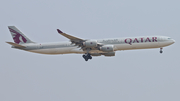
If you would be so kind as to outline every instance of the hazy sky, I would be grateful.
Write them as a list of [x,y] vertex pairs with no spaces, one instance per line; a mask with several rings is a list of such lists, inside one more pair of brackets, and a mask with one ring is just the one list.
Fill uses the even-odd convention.
[[[0,34],[0,45],[1,49],[0,56],[0,101],[180,101],[180,48],[179,44],[180,32],[180,0],[106,0],[28,0],[0,0]],[[27,37],[36,42],[48,42],[69,41],[66,38],[58,34],[56,30],[58,28],[65,32],[78,37],[86,39],[91,39],[110,38],[159,35],[169,36],[176,40],[176,43],[163,49],[164,53],[160,54],[158,49],[139,50],[117,51],[115,57],[95,57],[86,63],[80,54],[56,55],[45,55],[27,52],[15,49],[12,49],[10,45],[5,43],[5,41],[13,41],[7,26],[13,25],[20,29]]]

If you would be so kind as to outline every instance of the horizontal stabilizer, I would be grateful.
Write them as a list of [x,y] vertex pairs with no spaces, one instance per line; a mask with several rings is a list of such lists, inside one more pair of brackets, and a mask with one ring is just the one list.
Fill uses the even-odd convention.
[[13,46],[21,48],[26,48],[26,47],[12,42],[5,42]]

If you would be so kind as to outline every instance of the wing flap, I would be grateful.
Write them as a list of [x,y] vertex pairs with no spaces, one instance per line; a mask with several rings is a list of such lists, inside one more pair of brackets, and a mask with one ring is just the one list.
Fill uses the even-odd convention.
[[5,42],[13,46],[21,48],[27,48],[25,46],[21,45],[11,42]]

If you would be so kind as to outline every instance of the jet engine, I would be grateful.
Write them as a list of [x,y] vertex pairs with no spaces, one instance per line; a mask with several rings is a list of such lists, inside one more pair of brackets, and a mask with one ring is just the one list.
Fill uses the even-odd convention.
[[104,52],[113,52],[114,50],[114,46],[112,45],[105,45],[101,47],[98,49]]
[[115,52],[109,52],[107,53],[103,53],[104,56],[115,56]]
[[83,42],[83,46],[90,47],[96,47],[97,45],[97,41],[93,40],[91,41],[87,41]]
[[91,53],[92,56],[101,56],[103,54],[99,53]]

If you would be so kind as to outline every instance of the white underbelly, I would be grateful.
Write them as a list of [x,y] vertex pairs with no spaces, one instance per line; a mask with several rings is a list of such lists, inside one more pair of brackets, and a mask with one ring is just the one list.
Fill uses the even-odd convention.
[[77,48],[73,47],[68,47],[64,48],[55,48],[43,49],[29,50],[28,51],[36,53],[45,54],[63,54],[76,53],[82,53],[82,50],[77,50]]

